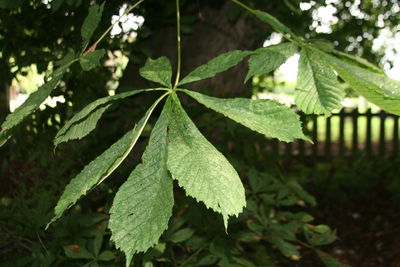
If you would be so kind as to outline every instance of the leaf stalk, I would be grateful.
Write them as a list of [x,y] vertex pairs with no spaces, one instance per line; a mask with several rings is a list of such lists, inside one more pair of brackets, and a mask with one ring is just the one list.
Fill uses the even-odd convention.
[[174,85],[174,88],[175,90],[179,82],[181,69],[181,41],[180,30],[181,32],[180,25],[180,7],[179,0],[176,0],[176,11],[177,29],[177,66],[176,77]]

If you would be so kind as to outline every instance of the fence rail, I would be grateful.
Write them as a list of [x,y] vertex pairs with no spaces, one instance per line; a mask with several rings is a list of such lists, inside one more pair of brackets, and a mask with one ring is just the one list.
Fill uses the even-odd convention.
[[314,144],[300,140],[290,143],[279,142],[275,140],[271,141],[268,145],[268,150],[281,156],[288,157],[324,157],[329,158],[333,156],[353,156],[361,152],[371,156],[395,156],[399,155],[399,116],[398,116],[381,111],[377,113],[373,113],[370,108],[364,113],[360,113],[358,109],[350,110],[343,109],[340,113],[333,114],[329,117],[310,115],[301,115],[305,130],[314,142]]

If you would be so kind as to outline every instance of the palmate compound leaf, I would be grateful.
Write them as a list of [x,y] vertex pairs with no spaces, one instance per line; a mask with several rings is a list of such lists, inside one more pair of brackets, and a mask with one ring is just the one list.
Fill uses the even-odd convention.
[[198,201],[202,201],[206,206],[223,215],[224,224],[226,229],[229,216],[238,215],[242,210],[246,203],[244,189],[238,174],[229,162],[199,131],[182,108],[176,95],[169,99],[171,106],[171,112],[169,124],[168,141],[168,154],[167,165],[173,179],[177,180],[179,185],[184,188],[187,194]]
[[51,92],[57,85],[62,78],[69,65],[68,64],[55,70],[51,76],[51,80],[47,82],[38,88],[38,90],[31,94],[25,102],[12,113],[7,116],[6,119],[1,126],[0,139],[0,147],[11,137],[13,128],[23,121],[27,117],[32,114],[32,112],[36,110],[50,94]]
[[148,58],[144,66],[141,68],[139,70],[141,76],[146,79],[160,84],[168,88],[172,88],[171,80],[172,76],[172,69],[171,64],[168,58],[164,56],[159,58],[155,59]]
[[151,114],[157,105],[166,94],[164,94],[149,108],[144,116],[132,130],[128,132],[120,139],[99,156],[87,165],[84,168],[66,187],[55,208],[55,215],[49,224],[55,221],[62,216],[63,212],[69,208],[79,200],[81,196],[85,195],[90,190],[105,180],[121,163],[126,157],[136,143],[146,124]]
[[98,5],[96,4],[91,6],[89,9],[89,12],[82,25],[81,29],[82,43],[82,47],[85,48],[88,44],[101,19],[102,14],[105,2],[102,3],[104,4]]
[[133,255],[138,252],[144,252],[157,243],[162,233],[167,229],[169,219],[172,213],[172,209],[174,201],[173,196],[173,185],[172,180],[168,172],[166,163],[167,159],[167,134],[168,120],[170,105],[166,104],[150,135],[149,143],[142,157],[142,163],[138,165],[130,175],[126,182],[120,187],[114,199],[110,214],[109,228],[111,229],[112,235],[111,239],[115,242],[117,248],[120,248],[126,255],[127,267],[129,265]]
[[233,50],[235,51],[230,51],[222,54],[212,59],[204,65],[200,66],[194,70],[181,80],[178,85],[181,85],[208,78],[212,77],[221,72],[225,71],[234,66],[238,64],[245,57],[253,53],[249,51]]
[[281,43],[283,44],[274,45],[258,49],[250,56],[249,63],[249,71],[246,76],[245,81],[246,82],[253,76],[262,74],[266,74],[276,69],[286,61],[290,57],[295,53],[297,48],[294,44],[290,43]]
[[338,81],[334,70],[323,55],[319,50],[306,47],[304,47],[301,52],[295,94],[295,102],[299,109],[308,114],[324,114],[329,115],[335,109],[339,109],[345,93]]
[[377,73],[376,71],[370,71],[370,70],[344,61],[330,55],[325,54],[327,61],[344,81],[357,92],[371,102],[386,111],[400,116],[400,81],[392,80],[384,74]]
[[97,127],[96,126],[98,121],[101,117],[104,112],[111,106],[114,101],[135,95],[136,94],[146,91],[157,90],[157,88],[153,89],[146,89],[131,91],[110,96],[101,98],[91,103],[84,108],[70,119],[58,132],[54,140],[54,145],[58,146],[60,143],[75,139],[80,139],[84,137]]
[[212,97],[195,92],[183,89],[184,92],[192,97],[198,102],[215,111],[220,113],[229,118],[247,127],[268,137],[277,138],[282,141],[289,142],[297,138],[306,140],[310,140],[303,134],[301,127],[301,123],[297,114],[290,108],[273,100],[261,99],[234,98],[228,99]]

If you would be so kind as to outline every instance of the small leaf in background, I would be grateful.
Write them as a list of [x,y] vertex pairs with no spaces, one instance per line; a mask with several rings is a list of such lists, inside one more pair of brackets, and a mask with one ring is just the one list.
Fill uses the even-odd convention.
[[21,123],[24,119],[32,114],[46,99],[58,84],[62,78],[68,66],[63,66],[53,72],[51,80],[47,82],[38,88],[38,90],[31,94],[25,102],[12,113],[7,116],[6,119],[1,126],[0,139],[0,147],[11,137],[11,133],[13,128],[17,125]]
[[301,185],[294,179],[290,179],[287,183],[287,188],[291,190],[293,192],[300,198],[313,206],[317,206],[317,202],[315,198],[303,189]]
[[280,33],[290,34],[292,37],[296,37],[296,35],[292,32],[293,31],[281,22],[275,17],[266,12],[261,11],[259,10],[255,10],[254,13],[259,19],[265,22],[271,26],[276,31]]
[[64,251],[67,256],[67,257],[75,259],[93,259],[94,257],[92,254],[83,247],[78,245],[72,244],[73,245],[64,246]]
[[295,53],[297,48],[294,44],[290,43],[281,43],[283,44],[274,45],[258,49],[250,56],[249,63],[249,70],[245,79],[245,83],[253,76],[262,74],[266,74],[276,69],[286,61],[290,57]]
[[307,140],[309,139],[303,134],[299,117],[295,112],[288,107],[273,100],[259,99],[234,98],[230,99],[212,97],[188,90],[183,90],[184,92],[192,97],[200,103],[251,129],[264,135],[267,137],[277,138],[282,141],[289,142],[297,138]]
[[54,62],[54,65],[60,67],[68,64],[75,59],[75,51],[71,48],[69,48],[67,54],[65,56],[58,60]]
[[384,74],[378,73],[341,60],[333,56],[327,55],[328,61],[343,80],[358,93],[374,104],[386,111],[400,116],[400,81],[398,81],[391,79]]
[[300,254],[299,252],[294,245],[277,236],[272,236],[267,240],[278,249],[280,250],[283,255],[293,260],[300,260]]
[[167,103],[164,108],[151,133],[149,143],[144,152],[142,159],[142,163],[138,165],[130,175],[126,182],[120,187],[114,199],[110,214],[109,228],[112,230],[112,239],[118,248],[125,252],[127,265],[129,265],[133,255],[138,252],[144,252],[157,243],[162,233],[167,229],[169,219],[172,214],[172,208],[174,203],[173,192],[173,185],[172,180],[168,172],[166,163],[167,157],[167,131],[170,108]]
[[55,137],[54,141],[54,145],[58,146],[60,143],[75,139],[80,139],[84,137],[88,134],[95,129],[98,121],[101,117],[104,112],[110,107],[113,101],[125,98],[146,91],[146,89],[142,90],[136,90],[118,94],[111,96],[101,98],[89,104],[76,114],[60,129]]
[[338,81],[334,70],[323,55],[325,55],[315,49],[303,48],[301,52],[299,63],[299,67],[297,79],[297,83],[295,93],[295,102],[299,109],[308,114],[322,114],[329,115],[335,109],[339,109],[341,106],[341,101],[343,100],[345,93]]
[[90,190],[105,180],[121,163],[126,157],[136,143],[156,105],[160,102],[163,97],[162,96],[150,107],[144,116],[132,130],[128,132],[120,139],[94,160],[87,165],[85,167],[76,177],[72,179],[66,187],[55,208],[55,215],[49,224],[55,221],[62,216],[63,212],[73,205],[78,200]]
[[180,81],[178,85],[181,85],[208,78],[212,77],[221,72],[225,71],[234,66],[238,64],[245,57],[252,53],[248,51],[234,50],[235,51],[230,51],[219,55],[211,60],[205,64],[197,68]]
[[340,261],[326,253],[322,251],[318,250],[316,250],[316,252],[319,257],[323,262],[326,266],[327,267],[351,267],[350,265],[344,264],[340,262]]
[[102,3],[104,4],[99,5],[95,4],[89,8],[89,12],[87,16],[84,20],[83,24],[81,28],[82,43],[82,47],[85,48],[88,44],[101,19],[102,14],[105,2]]
[[95,67],[100,66],[100,60],[105,54],[105,49],[99,49],[101,50],[96,50],[80,57],[79,60],[81,66],[84,71],[88,71],[95,68]]
[[168,58],[164,56],[159,58],[155,59],[148,58],[145,64],[139,71],[141,76],[146,79],[160,84],[168,88],[172,88],[171,80],[172,76],[172,69],[171,64]]
[[101,250],[101,249],[103,242],[103,232],[97,232],[93,241],[93,252],[96,257],[98,256]]
[[176,95],[173,95],[174,99],[170,99],[172,105],[171,116],[172,118],[169,123],[168,142],[168,168],[173,178],[178,181],[178,184],[185,189],[186,193],[194,198],[198,201],[202,201],[206,206],[223,215],[225,228],[227,228],[228,216],[237,215],[242,211],[245,204],[245,198],[244,189],[239,176],[227,159],[202,135],[188,116],[181,106]]
[[170,236],[169,241],[171,241],[175,243],[177,243],[185,241],[191,237],[193,234],[194,232],[195,231],[189,228],[185,228],[177,231]]
[[103,250],[97,258],[99,261],[109,261],[113,260],[116,256],[114,252],[107,250],[104,251]]
[[327,245],[332,243],[337,240],[337,238],[336,231],[332,231],[327,225],[316,225],[318,226],[310,225],[309,224],[304,226],[304,233],[308,242],[312,245],[314,246],[318,246]]

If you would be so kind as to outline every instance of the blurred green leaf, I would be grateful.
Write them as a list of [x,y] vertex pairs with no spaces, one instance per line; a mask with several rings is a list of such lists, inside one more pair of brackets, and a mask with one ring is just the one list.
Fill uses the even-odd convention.
[[88,71],[93,69],[98,66],[100,66],[100,62],[101,58],[105,55],[105,49],[99,49],[101,50],[96,50],[80,57],[79,60],[81,66],[84,71]]

